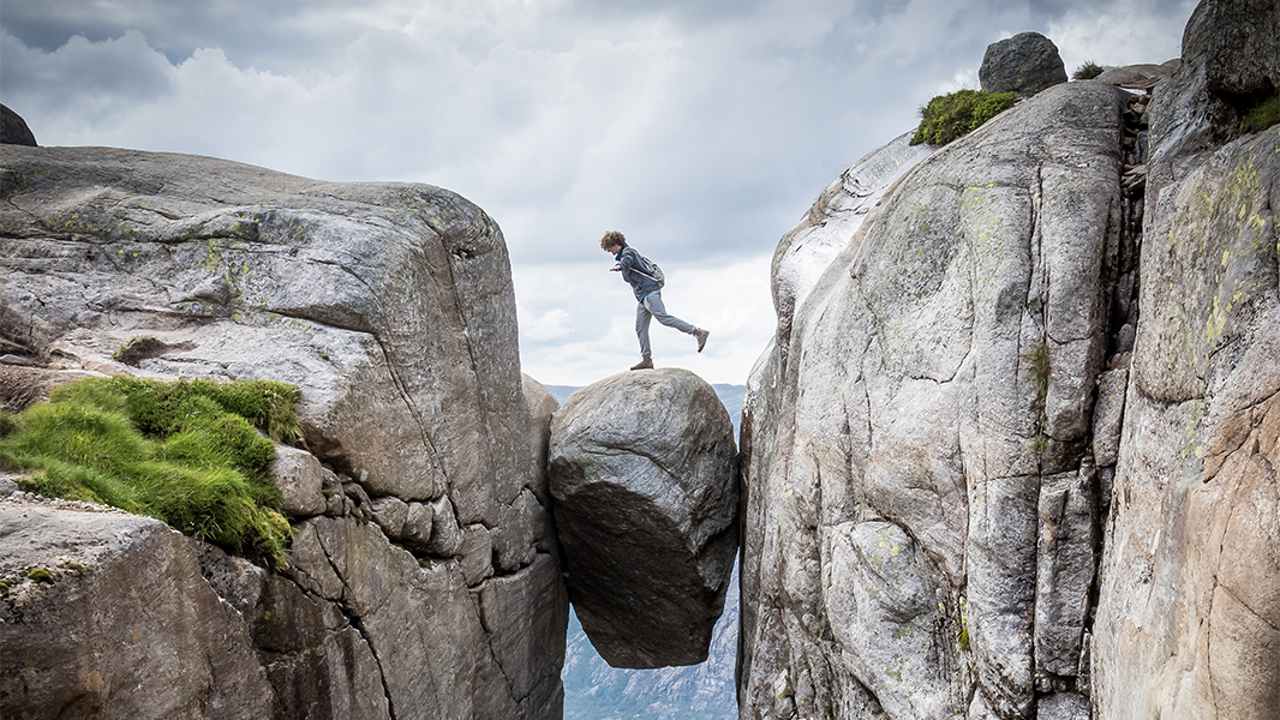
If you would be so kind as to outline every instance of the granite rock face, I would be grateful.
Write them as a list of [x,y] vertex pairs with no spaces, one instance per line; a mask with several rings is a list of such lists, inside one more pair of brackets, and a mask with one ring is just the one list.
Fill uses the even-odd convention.
[[1048,87],[1067,82],[1067,75],[1056,45],[1043,35],[1033,32],[1024,32],[988,46],[978,73],[983,92],[1015,92],[1023,96],[1033,95]]
[[[745,718],[941,718],[994,719],[1274,718],[1280,703],[1280,500],[1276,472],[1280,434],[1280,254],[1273,210],[1280,199],[1280,137],[1274,128],[1241,137],[1239,119],[1280,85],[1280,5],[1273,0],[1204,0],[1187,26],[1181,62],[1131,68],[1107,78],[1050,87],[919,164],[892,188],[787,321],[780,313],[777,343],[758,364],[749,383],[743,430],[745,517],[740,695]],[[1154,89],[1154,97],[1123,95],[1111,85]]]
[[1280,705],[1280,493],[1277,487],[1280,372],[1280,287],[1275,209],[1280,204],[1280,137],[1275,128],[1235,138],[1235,120],[1259,94],[1280,88],[1279,2],[1205,2],[1195,11],[1184,36],[1183,64],[1159,89],[1151,106],[1152,148],[1142,269],[1141,313],[1128,392],[1094,638],[1094,696],[1102,718],[1274,718]]
[[[3,147],[0,177],[0,352],[50,367],[158,378],[268,378],[301,386],[299,413],[309,454],[284,450],[276,469],[296,536],[290,571],[276,575],[244,566],[212,585],[242,616],[282,709],[288,717],[433,717],[438,707],[451,717],[553,718],[561,713],[559,676],[568,611],[537,452],[546,435],[547,413],[535,418],[519,369],[514,299],[504,241],[498,227],[482,210],[449,191],[418,184],[323,183],[211,158],[92,148]],[[201,554],[208,573],[224,566]]]
[[779,324],[778,341],[785,352],[796,308],[802,304],[834,257],[852,241],[868,217],[873,216],[886,192],[909,170],[935,151],[936,147],[925,144],[909,145],[913,133],[908,132],[866,155],[847,170],[822,193],[798,224],[782,238],[775,252],[771,274],[772,292]]
[[744,717],[1029,718],[1050,693],[1064,694],[1051,707],[1078,705],[1090,594],[1096,563],[1098,471],[1091,455],[1094,391],[1111,351],[1113,294],[1122,269],[1122,152],[1127,94],[1101,82],[1051,87],[919,163],[902,178],[829,266],[796,313],[790,332],[753,372],[743,429],[745,516],[740,693]]
[[161,522],[78,503],[35,500],[20,494],[0,499],[0,707],[0,716],[17,718],[110,717],[144,720],[269,717],[278,711],[273,690],[254,653],[242,619],[203,579],[197,557],[184,537]]
[[694,664],[705,660],[716,619],[720,616],[738,544],[738,470],[731,420],[711,386],[684,370],[663,369],[616,375],[575,392],[552,418],[549,460],[550,487],[556,503],[556,528],[567,566],[569,595],[586,634],[602,657],[614,667],[656,667]]

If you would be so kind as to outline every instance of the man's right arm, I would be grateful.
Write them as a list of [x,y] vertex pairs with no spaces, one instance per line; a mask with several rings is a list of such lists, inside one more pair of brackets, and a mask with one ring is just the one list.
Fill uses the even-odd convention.
[[633,249],[628,247],[623,250],[618,264],[623,268],[627,270],[635,271],[639,269],[638,260],[638,253]]

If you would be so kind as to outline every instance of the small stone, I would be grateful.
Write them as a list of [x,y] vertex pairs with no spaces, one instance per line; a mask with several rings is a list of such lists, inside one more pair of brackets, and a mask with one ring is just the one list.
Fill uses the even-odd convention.
[[41,364],[33,359],[28,357],[11,354],[0,355],[0,364],[15,365],[29,367],[37,367]]
[[452,504],[448,498],[442,498],[430,504],[432,511],[431,534],[426,549],[430,554],[440,557],[449,557],[457,555],[462,545],[462,536]]
[[429,546],[433,532],[434,516],[434,510],[432,504],[412,502],[407,504],[407,513],[400,538],[417,549],[426,550]]
[[493,553],[492,539],[487,528],[479,524],[472,524],[463,530],[461,548],[464,581],[468,587],[473,587],[485,578],[493,575],[492,557]]
[[390,538],[400,538],[403,534],[409,511],[409,505],[395,496],[388,496],[371,501],[371,513],[375,521]]
[[327,507],[327,502],[322,492],[324,469],[319,460],[306,451],[277,444],[276,449],[277,457],[269,467],[269,473],[273,478],[284,499],[282,509],[285,514],[294,517],[305,517],[324,513]]
[[1088,699],[1078,693],[1064,692],[1057,692],[1045,696],[1039,699],[1036,717],[1040,720],[1088,720],[1091,716],[1090,705]]

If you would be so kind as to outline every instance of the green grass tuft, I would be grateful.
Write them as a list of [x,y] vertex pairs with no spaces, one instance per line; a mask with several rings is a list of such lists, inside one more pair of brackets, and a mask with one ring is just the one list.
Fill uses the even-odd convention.
[[1104,68],[1093,61],[1087,61],[1073,72],[1072,77],[1073,80],[1087,80],[1096,78],[1104,72]]
[[0,412],[0,440],[16,431],[17,427],[16,418],[11,414]]
[[163,383],[133,378],[90,379],[54,389],[49,403],[35,404],[17,416],[8,416],[13,431],[0,441],[0,464],[17,470],[40,471],[32,480],[23,481],[23,488],[46,495],[97,502],[161,519],[178,530],[236,552],[258,553],[276,568],[285,566],[291,533],[287,520],[277,511],[283,499],[267,471],[275,455],[273,442],[257,432],[273,429],[287,439],[300,436],[293,406],[300,394],[296,387],[267,381],[241,381],[225,384],[206,381]]
[[49,569],[38,566],[29,567],[27,574],[30,579],[37,582],[49,583],[53,583],[55,579],[54,575]]
[[1280,122],[1280,95],[1276,95],[1265,100],[1257,105],[1242,117],[1240,128],[1240,135],[1264,131]]
[[[219,383],[210,380],[180,381],[172,383],[159,383],[133,378],[113,378],[108,381],[126,393],[129,412],[145,434],[167,434],[183,415],[183,406],[191,397],[205,397],[216,403],[224,410],[246,419],[278,442],[293,443],[301,440],[301,431],[294,408],[300,397],[300,388],[276,381],[256,380]],[[54,391],[79,392],[70,390],[76,383]]]
[[1051,361],[1050,350],[1047,342],[1041,342],[1030,351],[1021,355],[1021,359],[1027,364],[1027,369],[1035,385],[1038,397],[1042,400],[1047,396],[1051,371]]
[[921,111],[922,118],[917,130],[909,144],[914,145],[925,143],[933,145],[944,145],[975,130],[988,120],[1017,103],[1018,97],[1014,92],[988,93],[972,90],[961,90],[954,93],[934,97]]

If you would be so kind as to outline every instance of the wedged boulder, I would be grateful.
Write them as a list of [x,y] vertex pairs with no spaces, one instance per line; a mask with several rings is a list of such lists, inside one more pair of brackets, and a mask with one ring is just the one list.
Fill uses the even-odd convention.
[[158,521],[79,503],[37,500],[16,495],[0,499],[0,718],[135,718],[139,720],[269,718],[278,710],[276,696],[254,654],[246,628],[237,611],[221,601],[201,575],[200,564],[184,536]]
[[978,73],[983,92],[1015,92],[1023,96],[1030,96],[1054,85],[1067,82],[1067,75],[1056,45],[1046,37],[1036,32],[1024,32],[988,46]]
[[277,456],[270,466],[269,471],[276,485],[281,491],[283,498],[282,512],[291,517],[305,517],[324,513],[327,508],[327,503],[323,493],[327,477],[333,473],[324,468],[315,456],[303,450],[277,444],[276,449]]
[[720,616],[738,542],[738,471],[731,419],[710,385],[686,370],[665,369],[616,375],[573,393],[552,419],[548,470],[558,536],[567,565],[569,595],[587,636],[603,658],[614,667],[648,668],[699,663],[706,659],[715,620]]

